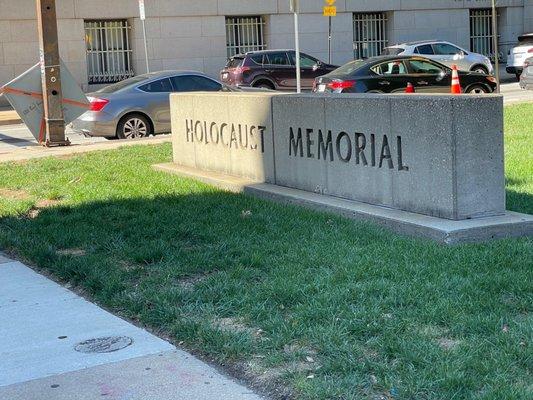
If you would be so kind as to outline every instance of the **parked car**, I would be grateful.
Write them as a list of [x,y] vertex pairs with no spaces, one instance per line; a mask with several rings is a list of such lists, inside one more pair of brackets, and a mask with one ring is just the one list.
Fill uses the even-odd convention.
[[[313,92],[356,93],[391,93],[404,91],[408,83],[412,84],[416,92],[423,93],[450,93],[451,86],[452,69],[440,63],[423,57],[409,56],[382,56],[361,60],[352,61],[332,72],[316,79]],[[459,71],[460,84],[464,93],[492,93],[496,87],[496,81],[494,77],[477,72]]]
[[[296,90],[296,58],[294,50],[266,50],[264,51],[257,51],[240,54],[234,56],[229,59],[225,67],[220,73],[220,77],[221,81],[229,85],[234,85],[240,87],[255,87],[266,88],[274,90]],[[315,78],[332,71],[338,67],[323,62],[311,56],[300,52],[301,84],[302,89],[311,89]]]
[[456,45],[446,41],[433,40],[427,41],[410,42],[387,47],[383,50],[382,55],[392,56],[397,55],[419,55],[438,62],[451,68],[455,63],[459,70],[468,71],[472,71],[487,74],[493,74],[493,67],[489,58],[481,54],[470,52]]
[[506,71],[511,74],[515,74],[518,80],[519,80],[522,72],[524,63],[527,58],[533,56],[533,33],[527,33],[518,37],[518,44],[509,50],[507,61]]
[[136,76],[108,86],[96,92],[88,94],[91,109],[72,123],[73,130],[82,133],[87,136],[100,136],[110,138],[128,139],[148,136],[153,134],[170,132],[170,116],[169,93],[174,92],[207,91],[229,91],[238,90],[227,86],[199,72],[189,71],[162,71]]
[[523,67],[523,71],[520,77],[520,86],[522,89],[526,89],[533,90],[533,56],[525,60]]

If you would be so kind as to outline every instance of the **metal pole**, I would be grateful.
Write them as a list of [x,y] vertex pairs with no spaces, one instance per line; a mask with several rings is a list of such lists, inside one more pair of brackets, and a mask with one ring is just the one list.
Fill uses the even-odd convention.
[[36,0],[38,30],[40,51],[40,61],[42,81],[42,87],[44,116],[42,133],[39,138],[39,143],[46,146],[53,146],[70,145],[70,142],[65,137],[65,124],[62,106],[63,100],[62,94],[59,51],[55,0]]
[[332,62],[332,50],[331,46],[332,36],[332,17],[329,17],[328,39],[328,63],[331,64]]
[[298,20],[298,16],[297,12],[294,12],[294,18],[295,40],[295,47],[296,69],[297,91],[297,93],[301,93],[301,82],[300,59],[299,36]]
[[496,93],[500,93],[500,76],[499,72],[500,68],[499,63],[499,53],[498,38],[497,21],[496,0],[492,0],[492,20],[493,40],[493,44],[495,64],[495,71],[496,85],[497,83],[496,89]]
[[148,56],[147,40],[145,24],[145,20],[143,18],[142,20],[142,25],[144,41],[144,46],[146,62],[146,68],[148,74],[150,72]]

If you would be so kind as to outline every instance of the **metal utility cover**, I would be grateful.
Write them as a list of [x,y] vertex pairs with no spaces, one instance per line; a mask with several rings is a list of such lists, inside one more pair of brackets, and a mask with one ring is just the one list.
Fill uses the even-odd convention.
[[[44,110],[42,90],[41,68],[40,62],[13,80],[8,83],[0,89],[11,105],[17,112],[34,136],[39,142],[43,142],[44,122]],[[63,112],[66,125],[73,121],[89,109],[89,103],[86,97],[71,74],[62,61],[60,65],[63,96]]]

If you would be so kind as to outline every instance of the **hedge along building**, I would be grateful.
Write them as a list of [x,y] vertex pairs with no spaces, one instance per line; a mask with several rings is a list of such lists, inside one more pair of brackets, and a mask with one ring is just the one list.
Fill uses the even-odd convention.
[[[294,43],[292,17],[289,12],[289,0],[145,0],[147,17],[146,23],[150,64],[151,70],[174,69],[194,69],[216,77],[228,57],[238,52],[263,49],[292,48]],[[333,20],[332,62],[340,64],[355,58],[377,55],[385,45],[412,40],[440,39],[450,41],[469,50],[481,52],[488,55],[492,54],[490,14],[491,0],[336,0],[338,15]],[[84,90],[145,72],[143,36],[137,0],[56,0],[61,56]],[[38,59],[37,25],[35,18],[35,0],[0,0],[0,84],[6,83],[36,63]],[[302,50],[321,59],[327,60],[327,41],[328,19],[322,16],[323,0],[301,0],[300,37]],[[500,43],[504,57],[507,48],[515,42],[517,35],[527,31],[533,31],[533,0],[497,0]]]

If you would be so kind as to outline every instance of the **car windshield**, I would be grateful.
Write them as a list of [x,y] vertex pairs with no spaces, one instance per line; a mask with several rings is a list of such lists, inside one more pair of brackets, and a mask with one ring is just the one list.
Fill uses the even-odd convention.
[[381,51],[381,55],[393,55],[391,56],[397,55],[405,51],[404,50],[403,48],[387,47],[389,48],[384,48],[382,52]]
[[358,69],[367,62],[364,61],[366,60],[356,60],[348,63],[340,67],[333,72],[336,74],[349,75],[351,74]]
[[533,35],[523,35],[518,37],[519,45],[533,45]]
[[119,82],[105,87],[97,91],[97,93],[110,94],[118,91],[128,87],[129,86],[137,84],[146,80],[150,78],[148,75],[139,75],[141,76],[136,76]]

